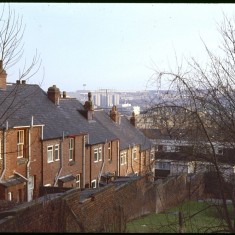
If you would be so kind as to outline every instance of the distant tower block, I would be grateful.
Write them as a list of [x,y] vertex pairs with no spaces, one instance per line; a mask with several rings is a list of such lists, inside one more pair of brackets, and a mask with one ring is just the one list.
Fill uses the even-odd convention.
[[83,84],[83,88],[85,91],[86,84]]

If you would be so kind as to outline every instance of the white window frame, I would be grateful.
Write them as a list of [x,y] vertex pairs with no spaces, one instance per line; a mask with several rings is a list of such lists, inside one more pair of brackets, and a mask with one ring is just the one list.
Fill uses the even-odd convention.
[[127,163],[126,159],[127,161],[126,156],[126,152],[122,152],[120,155],[120,163],[121,165],[125,165]]
[[76,187],[80,188],[80,178],[81,178],[79,173],[78,175],[77,173],[76,178]]
[[155,153],[154,149],[151,149],[150,154],[150,160],[154,160],[155,158]]
[[24,130],[18,130],[17,133],[17,158],[23,158],[24,156]]
[[101,161],[102,161],[102,147],[99,147],[98,154],[98,160]]
[[69,141],[69,161],[73,161],[74,159],[74,153],[75,139],[74,138],[70,138]]
[[102,147],[96,147],[98,148],[94,148],[94,162],[102,161]]
[[53,158],[53,145],[49,145],[48,147],[47,145],[47,162],[50,163],[54,161]]
[[55,161],[61,160],[60,159],[60,149],[59,144],[56,144],[54,147],[54,154],[55,152],[54,157]]
[[[97,187],[97,181],[96,180],[92,180],[91,183],[91,188],[95,188]],[[94,187],[93,186],[94,183]]]
[[112,144],[110,141],[108,144],[108,159],[111,160],[112,160]]
[[132,156],[133,160],[136,160],[137,158],[137,149],[135,147],[132,152]]
[[8,192],[8,201],[12,201],[12,199],[13,195],[12,192]]
[[98,162],[98,148],[94,148],[94,162]]

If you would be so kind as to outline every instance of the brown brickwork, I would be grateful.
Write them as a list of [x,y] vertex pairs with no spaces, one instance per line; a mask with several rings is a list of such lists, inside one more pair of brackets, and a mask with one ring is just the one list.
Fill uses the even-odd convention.
[[[42,185],[46,185],[50,184],[53,187],[57,179],[58,173],[60,178],[61,177],[71,175],[75,176],[79,174],[80,174],[82,179],[82,157],[81,153],[83,152],[83,135],[79,135],[81,136],[77,136],[67,137],[63,139],[65,140],[57,139],[43,141],[43,180]],[[59,145],[61,159],[59,160],[55,160],[55,158],[52,162],[48,162],[47,155],[47,147],[49,146],[53,146],[53,153],[55,145]],[[74,156],[74,160],[70,161],[69,158],[69,139],[74,137],[75,141]],[[65,187],[76,187],[75,182],[75,180],[67,182],[62,186]]]
[[[11,177],[16,176],[23,176],[24,178],[28,178],[28,176],[34,176],[34,191],[33,198],[36,198],[38,195],[39,186],[41,182],[41,142],[40,144],[41,127],[35,127],[31,128],[23,128],[9,129],[6,134],[6,140],[2,142],[2,148],[1,171],[2,181],[8,181]],[[8,192],[12,192],[12,200],[17,201],[27,201],[27,182],[26,182],[11,186],[7,186],[0,185],[1,189],[1,193],[0,198],[7,200],[8,198]],[[23,157],[18,158],[17,143],[17,132],[20,130],[24,131],[24,142]],[[6,154],[3,153],[3,145],[5,145],[6,150]],[[5,167],[4,164],[4,159],[5,161]],[[28,160],[30,156],[30,161]],[[31,140],[30,142],[29,137]],[[2,138],[3,141],[3,135]]]
[[[20,207],[15,212],[15,216],[6,218],[0,213],[0,228],[0,232],[123,232],[125,227],[125,222],[130,220],[152,212],[159,212],[175,205],[189,196],[188,191],[187,174],[176,177],[172,177],[163,183],[152,182],[151,176],[145,176],[122,184],[117,187],[111,184],[111,185],[98,190],[86,198],[82,197],[82,191],[75,189],[69,190],[59,197],[57,196],[49,195],[33,203],[29,203],[28,206]],[[193,188],[198,187],[197,183],[204,184],[201,177],[197,177],[190,183]],[[198,191],[200,195],[204,192]]]

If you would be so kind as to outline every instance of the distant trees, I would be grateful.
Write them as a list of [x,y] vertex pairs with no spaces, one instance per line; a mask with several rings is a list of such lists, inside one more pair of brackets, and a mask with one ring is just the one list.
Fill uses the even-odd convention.
[[[219,189],[214,197],[222,199],[221,219],[226,220],[226,228],[223,228],[224,231],[235,232],[234,218],[231,218],[228,205],[226,203],[226,199],[231,199],[233,210],[235,210],[235,187],[233,179],[234,173],[232,169],[227,176],[224,167],[225,163],[234,167],[234,155],[231,151],[235,149],[235,21],[229,18],[224,15],[223,21],[220,25],[218,29],[222,42],[218,47],[218,53],[213,52],[204,42],[204,47],[209,60],[204,64],[193,58],[186,61],[188,68],[178,65],[176,71],[171,70],[167,71],[159,70],[155,70],[153,79],[158,85],[167,81],[169,85],[166,93],[160,93],[152,102],[145,115],[152,120],[152,127],[161,129],[175,138],[185,138],[192,147],[192,151],[190,156],[194,156],[195,161],[205,162],[209,162],[213,169],[214,173]],[[228,191],[227,182],[230,186]]]

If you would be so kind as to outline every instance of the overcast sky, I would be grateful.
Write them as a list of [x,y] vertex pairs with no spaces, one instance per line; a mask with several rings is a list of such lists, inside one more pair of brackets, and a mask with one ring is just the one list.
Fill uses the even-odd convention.
[[[174,66],[176,54],[179,59],[192,56],[202,59],[204,51],[201,38],[205,41],[210,48],[217,48],[219,37],[216,24],[221,22],[224,13],[228,16],[232,16],[235,12],[235,4],[191,4],[127,3],[10,3],[11,9],[23,17],[23,21],[26,26],[24,37],[24,57],[29,63],[37,50],[40,55],[45,74],[42,82],[42,70],[28,82],[35,84],[41,84],[44,90],[53,85],[57,85],[61,91],[75,91],[84,88],[83,83],[87,90],[105,89],[128,90],[138,90],[151,89],[147,83],[152,74],[155,66],[163,70]],[[8,81],[13,83],[17,79],[18,67],[13,70],[8,71]]]

